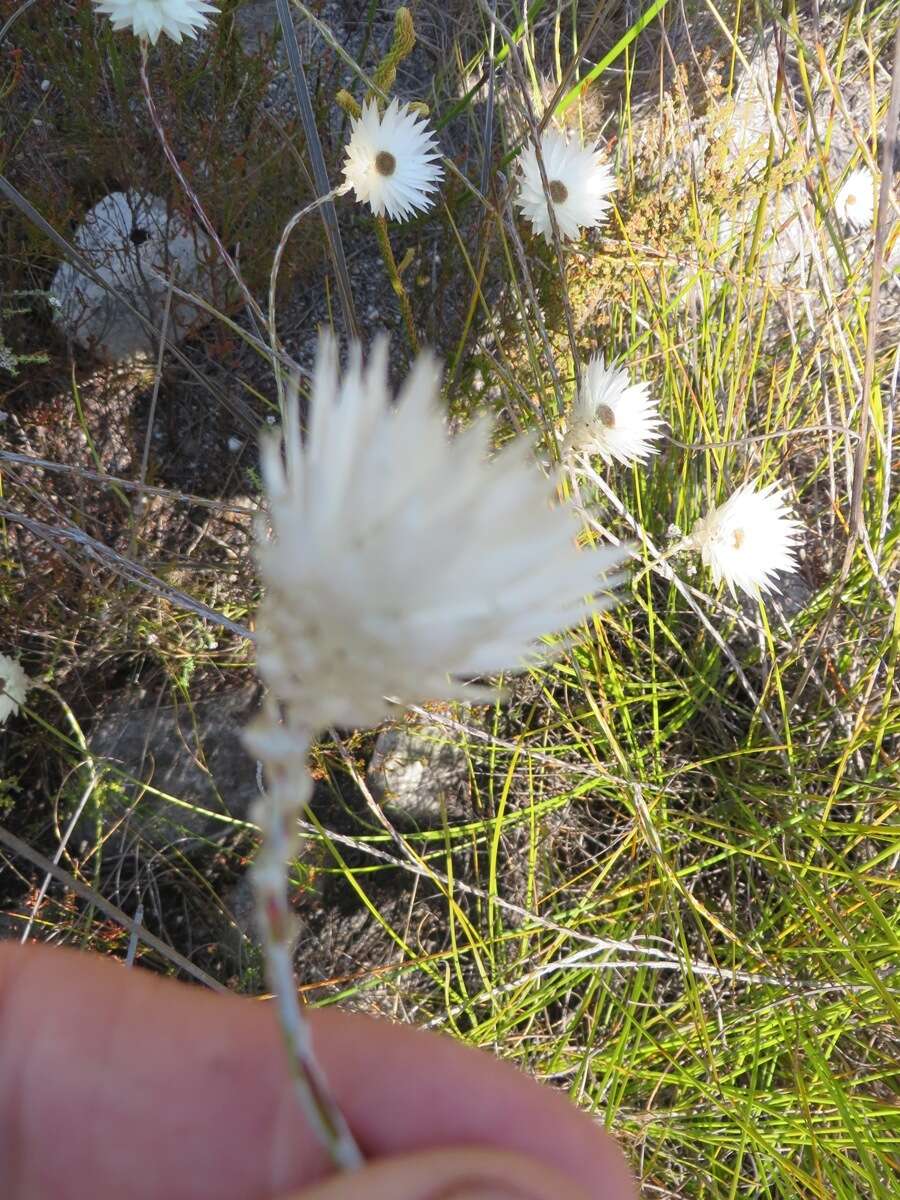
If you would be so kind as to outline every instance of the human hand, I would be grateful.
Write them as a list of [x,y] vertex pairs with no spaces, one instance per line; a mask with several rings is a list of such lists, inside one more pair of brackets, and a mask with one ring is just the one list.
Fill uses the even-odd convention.
[[264,1200],[291,1195],[292,1200],[502,1200],[632,1200],[636,1194],[622,1156],[612,1139],[561,1097],[497,1060],[436,1035],[332,1009],[311,1013],[318,1054],[369,1164],[361,1173],[334,1175],[313,1133],[306,1127],[290,1085],[275,1010],[268,1004],[204,992],[88,955],[53,948],[0,945],[0,1192],[8,1200]]

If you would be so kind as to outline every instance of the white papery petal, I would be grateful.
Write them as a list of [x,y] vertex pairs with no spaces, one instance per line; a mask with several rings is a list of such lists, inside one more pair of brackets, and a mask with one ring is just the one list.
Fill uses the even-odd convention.
[[759,592],[779,591],[773,577],[777,571],[791,572],[797,570],[796,547],[803,528],[791,515],[781,491],[772,483],[758,490],[755,482],[743,485],[722,505],[711,510],[696,523],[688,540],[690,545],[701,554],[703,562],[710,568],[716,583],[725,582],[735,596],[737,587],[754,597]]
[[606,365],[600,354],[592,356],[585,368],[565,444],[572,449],[591,454],[599,454],[608,464],[615,460],[627,465],[636,462],[644,462],[658,450],[654,443],[662,436],[663,422],[659,415],[657,402],[650,394],[649,383],[632,384],[626,369]]
[[[541,136],[541,153],[551,194],[555,184],[560,184],[565,191],[565,199],[551,201],[561,237],[569,239],[577,239],[582,228],[593,228],[603,221],[610,207],[607,197],[617,187],[614,175],[598,150],[594,146],[582,147],[554,129],[549,129]],[[545,192],[534,146],[529,144],[519,156],[518,193],[516,203],[537,233],[543,234],[548,243],[552,240],[552,228],[548,208],[548,197]]]
[[610,602],[611,574],[627,555],[619,548],[577,549],[578,521],[570,508],[553,504],[555,488],[538,470],[527,443],[511,443],[491,462],[487,456],[487,434],[483,422],[451,441],[438,402],[439,377],[434,360],[424,355],[410,373],[396,406],[388,403],[386,346],[378,345],[365,367],[356,352],[339,380],[335,347],[327,336],[320,343],[307,442],[301,446],[293,419],[284,463],[269,448],[262,459],[273,537],[258,539],[257,558],[266,593],[257,620],[258,672],[271,691],[308,729],[375,724],[390,712],[389,696],[407,703],[464,697],[462,681],[474,675],[517,669],[547,652],[537,641],[543,635],[562,633]]
[[835,198],[835,212],[840,220],[858,229],[870,227],[873,223],[875,203],[875,183],[871,172],[866,168],[861,168],[852,172],[847,178]]
[[155,45],[161,32],[177,43],[181,43],[183,36],[193,37],[208,24],[209,15],[217,12],[215,5],[199,0],[93,0],[95,8],[101,13],[109,17],[115,30],[119,31],[131,28],[135,36],[147,38]]
[[24,702],[28,691],[31,685],[31,681],[20,665],[17,659],[12,659],[0,653],[0,681],[3,685],[0,689],[0,726],[4,725],[10,715],[17,715],[20,707]]
[[[428,209],[434,201],[429,194],[434,191],[443,174],[439,161],[440,152],[432,132],[424,120],[405,105],[401,108],[396,97],[380,117],[376,101],[366,101],[359,118],[353,119],[350,140],[345,150],[344,179],[352,188],[358,201],[368,203],[376,217],[387,213],[391,219],[405,220],[416,212]],[[394,165],[391,174],[384,174],[379,168],[379,155],[389,155]]]

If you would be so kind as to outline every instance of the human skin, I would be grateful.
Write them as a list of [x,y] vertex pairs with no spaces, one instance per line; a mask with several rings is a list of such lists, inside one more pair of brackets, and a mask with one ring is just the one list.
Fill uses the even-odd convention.
[[55,948],[0,945],[0,1191],[6,1200],[151,1200],[277,1200],[344,1200],[357,1195],[379,1200],[447,1200],[458,1197],[519,1197],[523,1200],[633,1200],[636,1191],[615,1141],[561,1096],[486,1054],[465,1048],[446,1037],[335,1010],[310,1012],[318,1054],[370,1166],[363,1175],[336,1177],[298,1109],[287,1075],[276,1015],[271,1004],[209,993],[90,955]]

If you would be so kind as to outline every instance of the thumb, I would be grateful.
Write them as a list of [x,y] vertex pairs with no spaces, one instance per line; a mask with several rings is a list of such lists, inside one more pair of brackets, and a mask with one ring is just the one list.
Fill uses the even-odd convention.
[[444,1149],[383,1159],[357,1172],[344,1172],[283,1200],[358,1200],[362,1195],[368,1200],[635,1200],[636,1193],[621,1158],[610,1159],[608,1174],[589,1195],[568,1176],[518,1154],[461,1147],[457,1149]]

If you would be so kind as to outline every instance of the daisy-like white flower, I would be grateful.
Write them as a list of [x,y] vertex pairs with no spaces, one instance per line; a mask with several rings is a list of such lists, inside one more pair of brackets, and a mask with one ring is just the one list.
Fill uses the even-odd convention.
[[663,423],[659,416],[657,404],[646,382],[632,384],[625,369],[606,365],[602,356],[596,353],[589,361],[584,372],[565,445],[573,450],[600,455],[608,465],[616,460],[626,465],[635,462],[644,462],[657,450],[653,443],[660,438]]
[[687,541],[689,547],[700,552],[704,563],[710,567],[716,584],[725,581],[734,596],[738,587],[753,597],[760,591],[779,591],[772,577],[776,571],[792,572],[798,568],[795,554],[802,527],[791,515],[782,493],[774,483],[758,489],[756,483],[747,483],[738,488],[726,502],[696,522]]
[[366,101],[359,118],[353,120],[350,140],[346,148],[344,177],[360,202],[367,202],[377,217],[386,213],[391,219],[405,220],[416,212],[428,209],[434,201],[429,194],[434,191],[443,173],[439,162],[440,152],[432,132],[423,119],[395,98],[380,117],[376,101]]
[[489,462],[489,423],[481,420],[451,441],[438,403],[439,371],[430,355],[419,356],[394,406],[387,385],[387,343],[379,340],[364,368],[359,347],[353,346],[344,379],[339,382],[336,344],[326,336],[320,344],[313,384],[308,435],[302,443],[296,397],[286,405],[283,460],[278,438],[264,442],[262,460],[273,535],[260,531],[257,558],[266,593],[257,619],[257,671],[288,714],[288,724],[313,729],[376,724],[392,710],[388,699],[406,703],[487,695],[463,684],[469,678],[519,669],[541,657],[540,636],[566,631],[611,602],[610,589],[620,581],[611,575],[629,553],[619,548],[578,549],[580,523],[573,509],[552,503],[554,484],[537,469],[528,440],[512,441]]
[[0,727],[4,724],[10,715],[17,715],[20,707],[24,702],[31,683],[18,661],[0,654]]
[[[617,187],[614,175],[598,150],[593,146],[582,147],[554,129],[547,129],[541,137],[541,153],[547,178],[549,195],[561,236],[570,239],[578,238],[581,228],[593,228],[601,223],[610,207],[607,197]],[[534,145],[529,144],[519,157],[519,190],[516,203],[537,233],[543,234],[549,244],[553,236],[546,193],[543,186]]]
[[835,198],[835,212],[839,219],[857,229],[861,229],[872,225],[874,215],[875,199],[874,180],[871,172],[866,168],[860,168],[852,172],[847,178]]
[[208,24],[209,14],[217,12],[215,6],[200,0],[93,0],[98,11],[109,16],[115,31],[131,28],[135,36],[148,38],[154,46],[162,32],[177,43],[181,43],[183,36],[193,37]]

